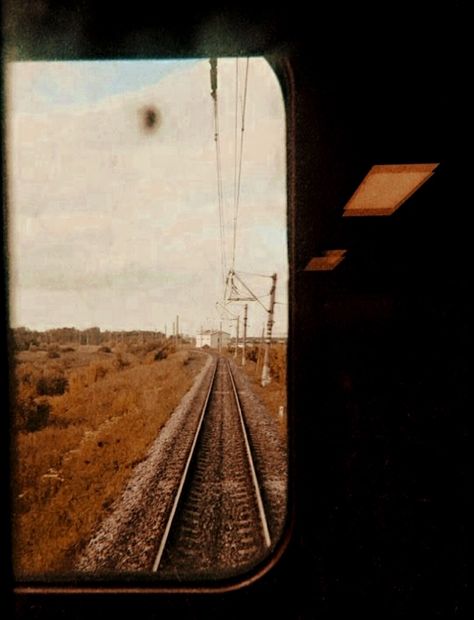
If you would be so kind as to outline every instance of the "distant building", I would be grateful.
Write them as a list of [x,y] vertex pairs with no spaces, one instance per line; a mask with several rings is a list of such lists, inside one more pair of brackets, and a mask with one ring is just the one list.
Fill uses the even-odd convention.
[[220,342],[221,347],[227,347],[230,341],[230,334],[223,331],[206,330],[197,333],[196,338],[196,348],[209,347],[209,348],[218,349]]

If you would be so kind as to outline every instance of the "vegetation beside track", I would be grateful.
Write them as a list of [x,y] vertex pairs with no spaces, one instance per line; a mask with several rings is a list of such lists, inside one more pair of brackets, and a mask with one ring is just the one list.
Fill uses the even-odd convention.
[[[259,345],[247,347],[246,354],[246,362],[243,369],[250,380],[253,390],[266,407],[268,411],[278,422],[280,433],[284,439],[287,433],[287,365],[286,344],[278,343],[273,343],[270,348],[270,368],[271,382],[264,387],[261,384],[261,378],[263,362],[263,346]],[[237,362],[241,368],[241,351],[238,351]]]
[[13,499],[14,531],[14,567],[18,577],[68,571],[98,524],[110,511],[114,500],[119,497],[134,468],[145,456],[151,444],[192,383],[193,379],[204,363],[205,355],[188,349],[175,350],[171,345],[164,348],[151,345],[86,346],[50,346],[43,350],[19,351],[15,358],[15,383],[13,400],[14,454],[14,495]]

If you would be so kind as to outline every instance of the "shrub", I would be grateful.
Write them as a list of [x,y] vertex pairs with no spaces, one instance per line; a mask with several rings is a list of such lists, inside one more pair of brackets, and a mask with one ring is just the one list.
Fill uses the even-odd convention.
[[150,342],[146,344],[144,348],[146,353],[150,353],[151,352],[156,348],[157,344],[156,342]]
[[280,383],[286,382],[286,347],[279,345],[275,345],[270,350],[270,372],[274,380]]
[[116,358],[114,362],[114,364],[117,370],[121,370],[126,367],[130,365],[130,362],[125,358],[124,357],[120,351],[116,356]]
[[17,429],[29,432],[33,432],[42,429],[47,425],[51,409],[49,402],[45,399],[35,399],[29,398],[23,401],[18,401],[17,406]]
[[103,378],[107,375],[109,369],[102,364],[98,363],[94,364],[91,364],[89,367],[92,377],[91,376],[93,384],[94,383]]
[[47,357],[51,359],[58,358],[60,357],[60,353],[58,351],[54,350],[49,350],[47,354]]
[[[69,376],[70,389],[64,396],[50,398],[51,412],[47,427],[36,433],[18,433],[15,479],[15,569],[21,577],[52,572],[59,574],[74,569],[76,557],[107,512],[111,500],[121,496],[124,487],[134,467],[144,459],[150,445],[190,385],[197,368],[183,365],[184,355],[183,351],[158,364],[138,364],[132,359],[129,367],[120,372],[112,372],[116,356],[98,363],[110,369],[106,379],[93,384],[82,379],[89,379],[90,365],[73,367]],[[52,369],[49,361],[47,374],[60,376],[61,368]]]
[[247,359],[251,361],[256,362],[258,358],[258,347],[252,347],[246,349],[246,359]]
[[157,350],[154,356],[154,361],[158,361],[166,359],[169,355],[176,353],[176,346],[172,344],[168,343],[166,343]]
[[112,351],[110,347],[106,346],[101,346],[100,348],[99,346],[98,352],[105,353],[112,353]]
[[133,344],[128,345],[128,351],[133,354],[139,356],[144,356],[157,348],[157,342],[147,342],[149,343]]
[[166,346],[164,346],[155,353],[154,358],[155,361],[159,361],[167,358],[168,354],[168,350]]
[[39,378],[36,386],[36,390],[39,396],[48,396],[59,395],[63,394],[68,388],[68,382],[67,378],[61,375],[54,375],[48,376],[46,375]]

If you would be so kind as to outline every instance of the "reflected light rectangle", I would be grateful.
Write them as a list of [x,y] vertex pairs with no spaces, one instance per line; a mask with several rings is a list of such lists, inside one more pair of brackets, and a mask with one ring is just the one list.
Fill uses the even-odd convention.
[[335,268],[344,258],[346,250],[327,250],[322,257],[314,257],[310,260],[305,268],[305,271],[329,271]]
[[431,177],[435,169],[439,164],[435,163],[425,164],[379,165],[373,166],[344,208],[343,216],[383,216],[392,214],[422,185]]

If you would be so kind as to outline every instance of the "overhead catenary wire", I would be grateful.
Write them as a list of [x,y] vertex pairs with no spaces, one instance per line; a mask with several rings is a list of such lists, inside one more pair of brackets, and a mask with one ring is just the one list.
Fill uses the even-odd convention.
[[272,278],[272,276],[268,274],[264,274],[252,272],[248,272],[239,270],[235,272],[236,274],[243,275],[253,276],[267,278]]
[[219,111],[217,89],[218,91],[217,72],[217,58],[210,58],[211,95],[213,100],[214,118],[214,139],[216,147],[216,162],[217,184],[218,201],[219,223],[220,253],[220,257],[223,285],[225,290],[226,282],[227,264],[225,234],[225,218],[223,194],[222,181],[221,154],[220,145],[219,122]]
[[234,173],[234,177],[236,182],[234,186],[234,212],[233,233],[232,256],[231,266],[234,270],[235,262],[237,236],[238,218],[240,195],[243,152],[245,125],[245,119],[248,83],[249,61],[248,57],[246,63],[244,83],[244,89],[242,106],[241,121],[240,148],[238,157],[239,161],[237,166],[237,121],[238,99],[238,59],[236,59],[236,103],[235,110],[236,114],[235,133],[235,151],[236,167]]
[[220,307],[223,311],[227,313],[233,319],[238,317],[239,315],[234,312],[231,312],[226,305],[221,304],[220,302],[216,302],[216,306]]
[[245,289],[250,295],[250,298],[240,298],[240,301],[246,301],[244,300],[253,301],[257,301],[268,313],[268,309],[265,306],[255,294],[235,272],[232,272],[232,274]]
[[[235,58],[234,88],[235,102],[226,98],[228,93],[224,90],[224,96],[218,97],[218,60],[211,57],[211,92],[214,110],[214,134],[216,157],[217,191],[218,196],[220,259],[222,273],[223,293],[222,304],[217,303],[215,310],[222,320],[228,321],[234,318],[226,305],[233,302],[255,302],[267,313],[267,345],[271,344],[271,337],[274,320],[274,310],[276,305],[282,303],[275,300],[277,273],[269,274],[236,270],[234,266],[238,263],[237,246],[239,226],[245,213],[239,213],[243,174],[245,133],[247,118],[247,101],[249,89],[249,58],[245,59],[245,71],[242,67],[243,59]],[[264,293],[252,284],[252,288],[246,283],[247,277],[271,278],[272,282],[270,293]],[[219,114],[226,110],[226,104],[234,112],[233,119],[222,117],[223,126],[219,128]],[[225,166],[232,161],[233,153],[233,188],[231,178],[227,179]],[[262,386],[270,381],[268,363],[266,363],[266,371],[262,373]],[[233,228],[230,225],[230,197],[233,189]],[[233,144],[225,144],[226,140],[232,141],[232,129],[233,131]],[[224,189],[228,201],[224,201]],[[265,358],[268,362],[268,350]],[[240,123],[240,140],[239,137],[239,121]],[[248,326],[246,314],[245,321]],[[230,122],[228,127],[226,121]]]
[[[234,158],[233,193],[234,204],[233,215],[233,228],[230,263],[226,262],[229,256],[226,235],[227,231],[225,205],[223,190],[223,181],[220,137],[219,126],[219,108],[217,82],[217,59],[211,59],[211,93],[214,103],[214,117],[215,131],[217,184],[218,196],[221,263],[223,286],[223,303],[234,301],[256,301],[268,314],[272,312],[260,301],[268,295],[256,295],[235,271],[241,190],[245,132],[249,73],[249,58],[246,59],[244,76],[242,81],[239,58],[235,62],[235,72],[234,137],[233,152]],[[266,274],[247,274],[263,277],[273,277]],[[238,126],[240,120],[240,140],[238,136]],[[246,272],[240,272],[243,276]]]
[[[234,125],[234,218],[235,216],[235,207],[237,199],[237,187],[238,165],[238,111],[239,89],[239,59],[238,56],[235,60],[235,102]],[[232,270],[234,267],[235,256],[233,252],[232,265]]]
[[[225,287],[225,281],[227,270],[226,244],[225,233],[225,221],[224,202],[222,184],[221,159],[220,148],[219,135],[217,132],[216,137],[216,156],[217,166],[218,188],[219,215],[220,229],[221,258],[222,274],[223,283]],[[217,128],[218,126],[218,114],[216,116]]]

